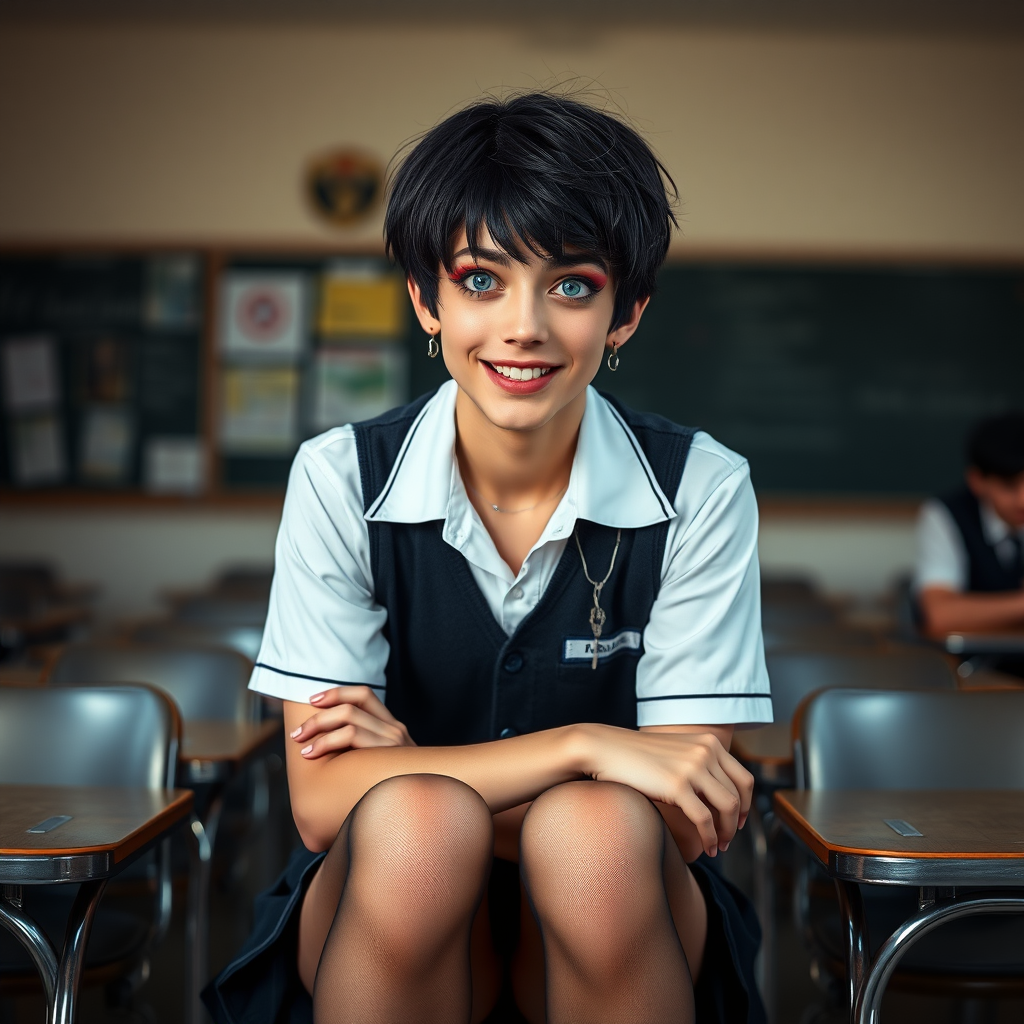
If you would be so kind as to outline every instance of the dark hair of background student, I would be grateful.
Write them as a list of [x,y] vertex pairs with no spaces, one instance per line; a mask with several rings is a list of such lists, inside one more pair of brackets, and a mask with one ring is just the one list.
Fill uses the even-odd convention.
[[1012,479],[1024,473],[1024,413],[1016,412],[993,417],[980,422],[970,432],[967,444],[967,464],[986,475]]
[[638,132],[618,118],[568,97],[544,93],[525,93],[506,99],[487,99],[463,109],[403,148],[406,156],[390,177],[384,234],[388,254],[418,284],[432,313],[437,314],[438,266],[452,271],[452,240],[464,226],[471,252],[477,259],[481,229],[485,227],[496,245],[510,258],[525,263],[524,245],[537,256],[561,260],[571,249],[605,265],[616,287],[612,330],[624,321],[637,301],[654,294],[657,271],[665,257],[675,219],[671,206],[677,196],[673,180]]

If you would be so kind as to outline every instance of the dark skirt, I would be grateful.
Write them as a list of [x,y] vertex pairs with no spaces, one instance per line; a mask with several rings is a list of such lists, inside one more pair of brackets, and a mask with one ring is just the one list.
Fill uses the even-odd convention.
[[[275,883],[255,899],[253,931],[234,961],[203,991],[203,1000],[216,1024],[312,1024],[312,1003],[299,978],[296,965],[298,919],[301,900],[324,854],[313,854],[300,847]],[[702,971],[695,990],[697,1024],[766,1024],[765,1012],[754,980],[754,962],[760,942],[760,929],[752,906],[743,894],[720,875],[715,862],[703,856],[690,866],[708,905],[708,935]],[[518,865],[495,860],[489,891],[492,928],[498,952],[508,952],[517,939],[519,894]],[[522,1021],[506,991],[488,1023],[507,1024]]]

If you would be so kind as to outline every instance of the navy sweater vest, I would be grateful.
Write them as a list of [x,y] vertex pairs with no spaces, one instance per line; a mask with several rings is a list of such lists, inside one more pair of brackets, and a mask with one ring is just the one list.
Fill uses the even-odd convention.
[[[451,745],[484,741],[584,721],[636,728],[635,680],[642,635],[658,592],[668,523],[624,531],[613,573],[602,591],[601,606],[607,613],[597,669],[592,669],[590,617],[593,588],[585,578],[575,542],[570,538],[541,601],[509,638],[493,617],[462,555],[442,539],[443,520],[410,524],[367,521],[376,600],[388,611],[384,630],[391,650],[386,668],[386,704],[419,745]],[[355,426],[364,508],[368,512],[385,486],[411,425],[429,396]],[[664,494],[674,500],[694,432],[655,415],[634,413],[607,396],[638,440]],[[594,579],[604,577],[614,548],[617,530],[580,519],[576,528]]]
[[1019,557],[1015,563],[1004,564],[999,558],[994,547],[986,540],[982,525],[979,501],[969,489],[965,487],[940,499],[950,512],[960,532],[967,552],[969,565],[969,580],[968,587],[969,591],[996,592],[1020,589],[1024,581],[1024,565]]

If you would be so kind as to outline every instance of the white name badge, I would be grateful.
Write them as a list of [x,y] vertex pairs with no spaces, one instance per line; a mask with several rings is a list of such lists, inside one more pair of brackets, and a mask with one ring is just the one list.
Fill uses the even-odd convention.
[[[641,630],[624,629],[609,637],[600,639],[597,643],[598,660],[602,661],[620,652],[639,652],[641,645]],[[581,661],[592,662],[595,642],[593,637],[573,637],[564,639],[562,663]]]

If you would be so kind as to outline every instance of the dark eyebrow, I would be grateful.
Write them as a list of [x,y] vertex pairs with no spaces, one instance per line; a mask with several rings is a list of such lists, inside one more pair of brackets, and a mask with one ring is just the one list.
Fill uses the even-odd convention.
[[[566,253],[561,256],[553,256],[545,257],[545,262],[556,268],[570,268],[587,264],[592,264],[598,266],[607,273],[608,269],[606,262],[599,257],[580,253]],[[478,257],[498,264],[505,267],[510,266],[512,261],[507,254],[500,250],[483,248],[477,249],[475,255],[468,246],[452,254],[453,262],[464,256]]]

